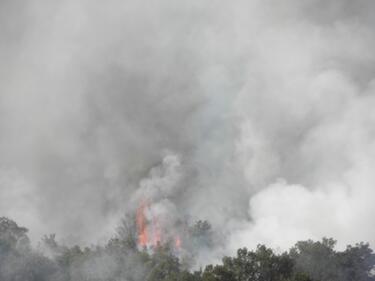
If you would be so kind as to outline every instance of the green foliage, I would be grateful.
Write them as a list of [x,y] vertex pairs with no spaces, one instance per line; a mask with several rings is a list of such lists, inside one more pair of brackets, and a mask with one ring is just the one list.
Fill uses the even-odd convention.
[[212,231],[210,223],[207,221],[198,220],[194,225],[189,228],[189,233],[191,242],[193,243],[193,247],[211,247],[212,245]]
[[117,233],[118,239],[122,241],[123,246],[129,249],[135,250],[137,247],[137,240],[136,227],[135,223],[134,218],[128,215],[122,219],[120,224],[118,228],[117,229]]
[[370,248],[368,244],[361,243],[354,246],[348,246],[346,250],[342,252],[335,251],[334,248],[336,241],[332,239],[323,238],[322,241],[315,242],[310,240],[298,242],[290,251],[290,256],[296,261],[296,271],[308,274],[312,280],[323,281],[366,281],[375,280],[371,273],[375,265],[375,256]]
[[245,248],[237,250],[237,257],[227,257],[223,258],[223,265],[207,266],[203,275],[203,280],[236,280],[240,281],[245,280],[263,281],[272,280],[287,280],[287,278],[291,277],[293,272],[293,262],[287,254],[277,255],[270,249],[260,244],[255,251],[250,251]]
[[[336,240],[323,238],[325,239],[315,242],[311,240],[298,242],[289,252],[279,254],[264,245],[260,245],[252,251],[246,248],[239,249],[234,257],[224,257],[221,264],[213,265],[207,265],[203,270],[191,272],[177,255],[172,246],[167,243],[150,249],[137,249],[133,224],[123,221],[116,236],[109,240],[105,245],[82,248],[78,246],[68,247],[59,245],[56,241],[55,235],[44,236],[40,244],[40,252],[31,249],[27,235],[27,229],[20,227],[14,222],[5,218],[0,218],[0,281],[118,281],[122,280],[133,281],[375,281],[371,273],[375,265],[375,256],[368,244],[361,243],[354,246],[348,246],[345,251],[335,251]],[[211,225],[205,221],[199,221],[188,229],[189,236],[183,237],[194,241],[189,246],[199,245],[204,248],[206,239],[212,235]],[[40,253],[48,253],[48,257]]]
[[1,217],[0,220],[0,281],[14,281],[18,280],[27,281],[38,281],[57,280],[58,271],[59,269],[55,261],[48,258],[38,253],[31,250],[30,242],[27,233],[27,229],[19,226],[13,221],[7,218]]
[[155,250],[155,251],[151,257],[151,261],[149,265],[150,265],[151,269],[147,280],[152,281],[157,281],[162,280],[169,281],[176,280],[180,272],[180,266],[178,258],[174,256],[171,253],[168,247],[159,246]]
[[291,249],[290,254],[292,258],[296,261],[296,270],[301,272],[305,272],[315,280],[338,280],[338,261],[335,255],[334,247],[337,242],[332,239],[328,239],[324,238],[321,243],[320,241],[316,242],[310,240],[297,242],[295,246]]
[[[337,254],[339,262],[341,268],[339,278],[340,276],[340,280],[347,281],[352,280],[361,281],[370,280],[368,276],[371,271],[374,267],[375,261],[375,256],[370,248],[368,244],[363,243],[359,243],[354,246],[348,246],[345,251]],[[374,280],[375,278],[370,279]]]
[[30,242],[27,236],[28,229],[23,227],[18,226],[15,222],[9,219],[4,217],[0,217],[0,248],[5,248],[24,251],[24,250],[28,250],[30,246]]

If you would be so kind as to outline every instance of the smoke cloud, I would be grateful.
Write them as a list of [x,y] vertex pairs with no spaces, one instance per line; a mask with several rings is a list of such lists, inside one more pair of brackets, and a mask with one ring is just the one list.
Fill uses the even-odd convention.
[[369,0],[349,1],[293,0],[283,1],[257,0],[226,3],[219,1],[87,1],[34,1],[27,3],[7,0],[0,3],[0,116],[0,213],[29,228],[34,241],[46,233],[53,232],[68,242],[97,241],[111,234],[122,216],[143,197],[152,199],[158,212],[209,220],[217,232],[229,242],[226,251],[262,243],[285,249],[300,239],[334,236],[343,245],[363,240],[374,246],[375,228],[371,223],[374,215],[375,179],[371,167],[375,166],[375,103],[374,2]]

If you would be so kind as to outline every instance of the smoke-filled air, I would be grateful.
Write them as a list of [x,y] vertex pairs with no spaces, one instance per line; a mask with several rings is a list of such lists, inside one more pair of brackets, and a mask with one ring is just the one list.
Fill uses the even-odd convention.
[[375,223],[375,0],[239,0],[229,1],[207,0],[106,0],[27,1],[1,0],[0,8],[0,281],[323,281],[375,281]]

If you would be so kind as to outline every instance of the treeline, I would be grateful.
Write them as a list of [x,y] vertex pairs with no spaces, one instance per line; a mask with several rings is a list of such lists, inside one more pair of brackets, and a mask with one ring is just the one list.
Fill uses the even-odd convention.
[[[360,243],[353,246],[349,246],[343,251],[336,251],[334,247],[336,242],[332,239],[326,239],[316,242],[310,240],[299,242],[287,252],[279,254],[264,245],[259,245],[255,250],[239,249],[234,257],[224,257],[221,263],[216,265],[208,265],[197,271],[189,270],[195,253],[182,255],[176,251],[172,245],[168,243],[149,249],[137,249],[133,228],[125,223],[120,228],[115,238],[109,240],[105,245],[82,248],[78,246],[69,247],[60,245],[56,242],[54,235],[45,236],[35,250],[30,246],[30,242],[27,236],[27,229],[19,226],[13,221],[6,218],[0,218],[0,281],[7,281],[162,281],[303,281],[368,281],[375,280],[374,274],[375,256],[368,244]],[[210,231],[209,223],[199,221],[191,227],[189,232],[191,236],[190,244],[203,242],[207,244]]]

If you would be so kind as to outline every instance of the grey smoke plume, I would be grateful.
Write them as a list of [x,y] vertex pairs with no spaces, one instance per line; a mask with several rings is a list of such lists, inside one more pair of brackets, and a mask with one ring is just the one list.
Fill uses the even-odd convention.
[[[148,195],[162,203],[165,196],[178,213],[211,221],[215,230],[227,237],[231,249],[265,242],[272,246],[288,247],[299,239],[333,236],[344,244],[364,240],[374,244],[375,230],[371,222],[375,212],[373,201],[375,179],[371,168],[374,164],[374,84],[374,15],[374,1],[303,0],[267,1],[160,1],[35,1],[24,3],[9,0],[0,2],[0,51],[2,63],[0,67],[0,213],[30,228],[32,238],[37,239],[44,233],[55,232],[69,241],[94,241],[110,234],[123,214],[142,192],[157,192]],[[170,173],[162,167],[177,160],[178,173]]]

